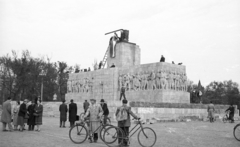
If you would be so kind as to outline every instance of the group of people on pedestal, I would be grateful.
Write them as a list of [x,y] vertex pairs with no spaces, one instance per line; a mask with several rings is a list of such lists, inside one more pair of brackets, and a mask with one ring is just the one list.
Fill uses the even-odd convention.
[[[43,107],[41,103],[41,100],[37,98],[33,101],[28,101],[30,100],[26,99],[20,105],[20,101],[18,101],[17,100],[16,105],[12,110],[12,103],[11,105],[12,100],[11,97],[8,97],[7,102],[6,100],[3,104],[3,109],[1,117],[1,121],[3,126],[2,129],[2,131],[10,131],[11,132],[15,130],[20,130],[18,131],[23,132],[23,130],[27,130],[25,128],[26,125],[28,125],[28,129],[29,131],[33,131],[36,124],[37,128],[36,131],[40,131],[40,125],[42,125],[42,121]],[[8,126],[8,130],[6,128],[7,124]],[[14,129],[12,126],[13,123]]]

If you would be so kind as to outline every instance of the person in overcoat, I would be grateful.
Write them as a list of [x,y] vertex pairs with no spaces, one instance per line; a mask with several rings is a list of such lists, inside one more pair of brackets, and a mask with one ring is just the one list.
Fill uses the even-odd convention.
[[83,105],[84,111],[85,114],[88,109],[90,104],[89,103],[86,99]]
[[34,111],[35,107],[35,103],[36,102],[32,101],[31,105],[28,106],[27,110],[29,115],[28,122],[27,123],[29,127],[28,128],[29,131],[33,131],[34,130],[35,122],[35,118],[34,114],[35,110]]
[[37,127],[36,131],[39,131],[40,133],[40,125],[42,125],[42,119],[43,111],[43,107],[41,103],[41,100],[39,99],[37,99],[37,102],[34,109],[35,113],[34,111],[35,121],[35,125],[36,123]]
[[68,109],[66,103],[65,105],[65,100],[63,100],[61,105],[59,106],[60,116],[60,129],[61,127],[65,128],[65,123],[67,119],[67,113]]
[[24,101],[20,106],[18,114],[18,121],[17,119],[18,124],[20,127],[19,131],[20,130],[22,133],[24,126],[24,117],[26,116],[27,110],[26,105],[28,101],[26,98]]
[[214,113],[215,109],[213,104],[211,100],[210,103],[208,106],[208,115],[210,122],[214,122]]
[[134,114],[131,110],[131,107],[129,106],[127,106],[128,101],[125,99],[123,99],[122,102],[122,106],[118,107],[116,112],[115,114],[116,118],[118,114],[122,108],[126,110],[128,115],[127,120],[122,121],[118,121],[118,127],[119,127],[123,130],[124,134],[119,134],[119,135],[121,138],[120,137],[118,141],[119,141],[120,144],[122,142],[124,146],[127,146],[128,144],[128,140],[126,139],[122,139],[122,136],[120,135],[123,135],[125,137],[129,135],[129,127],[131,126],[130,115],[136,119],[140,119],[139,117]]
[[[91,135],[94,131],[95,133],[93,135],[93,141],[96,142],[97,142],[98,138],[98,134],[100,129],[97,128],[101,125],[100,123],[100,119],[103,113],[102,107],[101,106],[96,104],[96,99],[91,99],[90,101],[92,105],[90,105],[87,111],[84,116],[85,120],[90,114],[90,119],[89,117],[90,123],[89,128],[89,132]],[[92,138],[90,136],[90,142],[92,142]],[[98,130],[98,131],[95,130],[99,129]]]
[[14,130],[17,130],[17,126],[18,126],[17,122],[18,114],[20,106],[20,101],[18,101],[17,100],[16,105],[13,110],[13,120]]
[[2,131],[8,131],[6,128],[6,125],[8,125],[9,130],[10,131],[14,130],[12,129],[11,120],[11,116],[12,112],[10,111],[12,111],[11,106],[11,97],[7,97],[9,98],[3,103],[2,110],[1,118],[2,126]]
[[76,102],[75,104],[71,98],[71,102],[70,100],[71,103],[69,105],[69,117],[70,127],[73,127],[75,123],[77,114],[77,107]]

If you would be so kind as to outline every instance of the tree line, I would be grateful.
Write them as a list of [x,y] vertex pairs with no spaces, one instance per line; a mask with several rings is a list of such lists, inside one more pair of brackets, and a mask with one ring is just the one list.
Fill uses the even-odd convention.
[[[7,97],[11,96],[13,100],[22,100],[26,99],[32,100],[37,97],[41,97],[41,85],[43,82],[43,101],[49,101],[53,100],[53,95],[56,94],[57,96],[57,100],[61,100],[65,99],[65,95],[67,91],[67,86],[68,74],[69,70],[73,70],[73,67],[67,65],[67,63],[58,61],[59,62],[51,62],[50,58],[42,56],[43,57],[33,57],[28,50],[24,50],[19,57],[16,51],[12,51],[11,55],[8,54],[0,57],[0,104],[7,99]],[[78,70],[79,66],[75,69]]]

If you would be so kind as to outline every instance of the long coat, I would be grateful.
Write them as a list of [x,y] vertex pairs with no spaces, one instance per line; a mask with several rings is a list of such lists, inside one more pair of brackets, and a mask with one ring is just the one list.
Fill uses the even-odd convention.
[[66,121],[67,119],[67,113],[68,109],[66,104],[62,103],[64,104],[62,104],[59,106],[60,116],[60,121]]
[[38,125],[42,125],[42,121],[43,107],[40,103],[39,105],[37,104],[36,104],[34,109],[35,113],[39,116],[35,116],[35,124]]
[[[85,115],[85,117],[89,115],[90,113],[90,126],[89,130],[92,131],[92,132],[97,130],[97,129],[100,125],[100,116],[102,115],[103,111],[101,106],[100,105],[94,104],[95,105],[90,105]],[[98,130],[99,132],[99,129]]]
[[109,116],[109,112],[108,107],[106,103],[105,103],[101,104],[101,106],[103,111],[103,115],[107,116],[108,114]]
[[18,114],[20,105],[16,105],[13,110],[13,125],[16,125],[14,126],[18,125],[17,122]]
[[214,117],[214,113],[215,109],[213,104],[209,104],[208,107],[208,114],[209,118],[213,118]]
[[73,122],[76,121],[77,110],[77,106],[76,103],[70,103],[69,106],[69,122]]
[[12,122],[11,121],[11,105],[10,100],[8,100],[4,102],[2,108],[1,122],[8,123]]
[[35,118],[34,114],[35,110],[34,111],[35,107],[35,104],[30,104],[32,105],[29,105],[27,109],[29,114],[28,123],[28,125],[35,125]]

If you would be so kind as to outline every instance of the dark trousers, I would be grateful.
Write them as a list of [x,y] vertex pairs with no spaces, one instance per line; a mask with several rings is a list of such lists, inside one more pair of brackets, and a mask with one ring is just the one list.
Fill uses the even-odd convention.
[[124,99],[126,99],[125,92],[121,92],[120,95],[120,99],[121,101],[123,95]]
[[128,145],[128,139],[122,139],[128,136],[129,134],[129,127],[119,127],[122,129],[123,133],[123,134],[119,132],[118,131],[119,136],[118,143],[122,145]]
[[73,127],[75,123],[75,121],[70,121],[70,127]]
[[65,121],[60,120],[60,127],[65,127]]
[[28,130],[34,130],[35,125],[29,125]]
[[104,115],[103,120],[103,124],[106,124],[107,122],[108,115]]
[[98,140],[98,133],[94,133],[93,136],[93,140],[96,141]]
[[229,116],[230,121],[231,119],[231,122],[234,122],[234,113],[230,113]]

